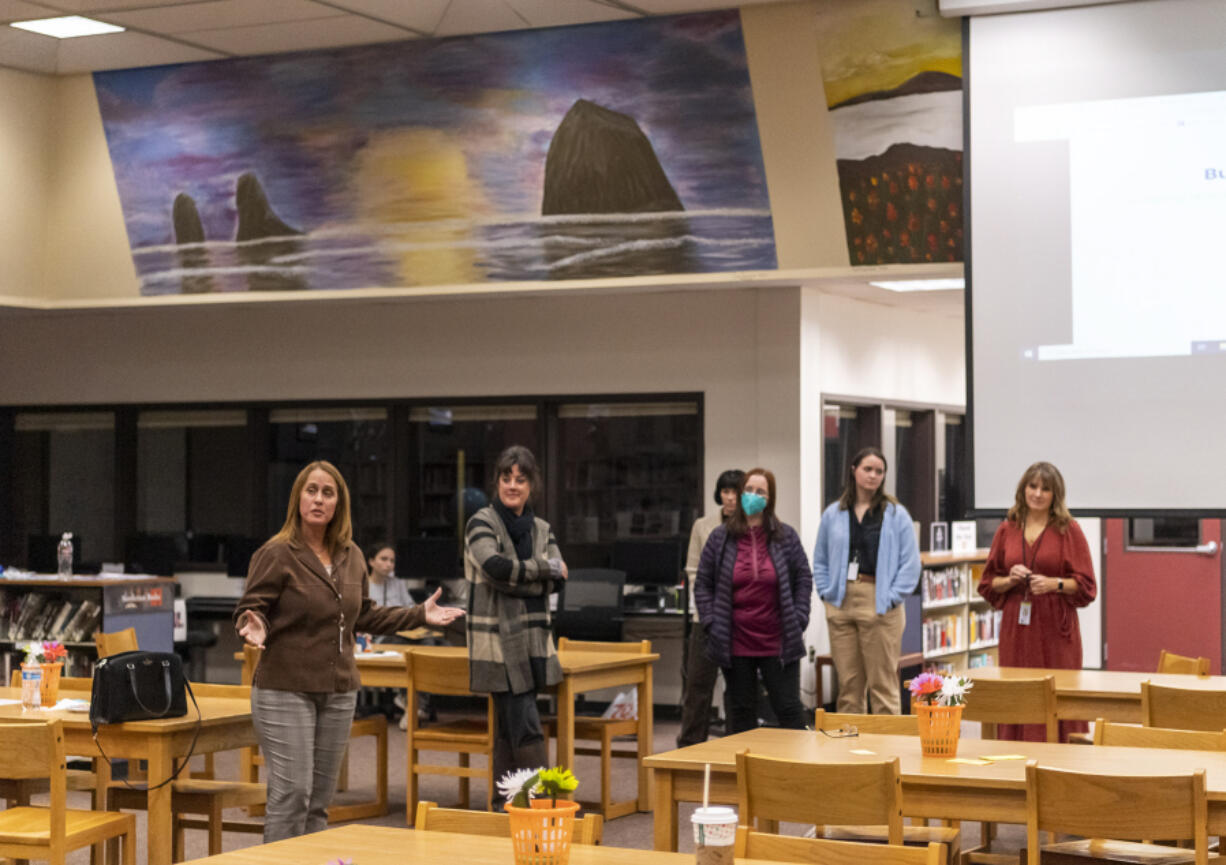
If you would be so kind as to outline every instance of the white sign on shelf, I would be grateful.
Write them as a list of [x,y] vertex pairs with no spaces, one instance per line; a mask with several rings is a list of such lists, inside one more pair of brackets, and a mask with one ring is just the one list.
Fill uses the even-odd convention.
[[968,555],[974,553],[977,548],[977,523],[973,520],[951,522],[952,551],[954,555]]

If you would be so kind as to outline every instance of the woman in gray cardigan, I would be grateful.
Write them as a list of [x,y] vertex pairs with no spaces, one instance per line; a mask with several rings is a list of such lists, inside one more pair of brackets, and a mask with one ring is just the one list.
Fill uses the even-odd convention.
[[554,580],[566,579],[568,572],[548,523],[534,516],[530,503],[534,493],[541,488],[540,472],[531,450],[515,444],[502,452],[495,465],[495,486],[492,504],[479,510],[467,522],[465,541],[465,575],[470,584],[467,626],[471,691],[493,695],[496,726],[492,764],[496,782],[512,769],[547,767],[548,753],[537,707],[537,693],[561,682],[562,672],[550,630],[549,597]]

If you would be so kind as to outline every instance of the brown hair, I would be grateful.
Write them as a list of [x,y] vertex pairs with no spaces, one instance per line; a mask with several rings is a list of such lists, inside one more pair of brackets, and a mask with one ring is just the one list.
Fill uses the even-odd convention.
[[766,479],[768,490],[768,501],[762,513],[764,530],[767,542],[771,541],[779,523],[775,516],[776,488],[776,478],[773,472],[760,466],[746,471],[740,482],[737,492],[736,510],[729,518],[726,524],[728,534],[733,537],[738,537],[747,533],[749,529],[748,518],[742,507],[740,496],[744,491],[746,482],[752,475],[760,475]]
[[1025,470],[1017,486],[1015,494],[1015,502],[1008,512],[1006,519],[1020,529],[1024,529],[1028,513],[1025,495],[1026,488],[1030,481],[1037,478],[1043,486],[1052,491],[1052,497],[1049,518],[1061,532],[1065,530],[1072,518],[1065,501],[1065,482],[1059,470],[1051,463],[1044,461],[1034,463]]
[[305,545],[300,508],[301,496],[311,472],[322,470],[332,477],[337,487],[337,502],[333,516],[325,531],[324,543],[332,556],[337,556],[352,541],[352,526],[350,508],[350,497],[346,482],[337,468],[328,461],[320,460],[308,464],[299,473],[291,489],[285,523],[271,540]]
[[[882,461],[884,469],[888,472],[888,463],[885,456],[881,450],[873,445],[862,449],[853,456],[848,471],[844,489],[839,500],[840,510],[851,510],[855,506],[857,498],[857,487],[855,479],[855,471],[863,460],[870,456],[876,457]],[[875,493],[869,509],[874,514],[880,513],[884,507],[886,503],[898,504],[898,500],[884,491],[885,474],[883,473],[882,483],[878,488]]]
[[535,456],[527,447],[520,445],[511,445],[503,450],[496,461],[491,482],[491,500],[500,500],[498,496],[498,482],[502,476],[511,472],[514,467],[518,466],[522,474],[527,478],[529,485],[529,503],[535,503],[541,488],[541,474]]

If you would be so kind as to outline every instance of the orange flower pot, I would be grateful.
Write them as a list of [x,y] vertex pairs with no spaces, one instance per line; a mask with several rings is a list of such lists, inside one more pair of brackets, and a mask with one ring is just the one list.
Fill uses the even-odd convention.
[[58,692],[63,664],[61,661],[53,663],[42,663],[41,700],[42,708],[51,708],[58,700]]
[[963,709],[961,705],[948,707],[919,704],[915,706],[918,721],[919,733],[923,756],[951,757],[956,755]]
[[505,809],[510,817],[510,828],[515,862],[519,865],[567,865],[573,836],[574,818],[580,806],[577,802],[565,800],[535,799],[530,802],[531,808],[520,808],[507,803]]

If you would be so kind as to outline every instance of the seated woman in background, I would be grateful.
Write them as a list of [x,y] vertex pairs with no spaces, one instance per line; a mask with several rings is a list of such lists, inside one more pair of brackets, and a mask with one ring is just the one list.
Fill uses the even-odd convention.
[[[996,609],[1003,611],[999,644],[999,661],[1002,666],[1056,669],[1081,669],[1082,647],[1077,608],[1090,604],[1096,596],[1096,584],[1089,547],[1082,531],[1066,507],[1064,478],[1053,464],[1038,461],[1026,469],[1016,488],[1015,502],[996,531],[977,591]],[[1045,741],[1043,725],[1000,725],[997,732],[1000,739]],[[1085,721],[1059,721],[1060,740],[1067,743],[1069,734],[1089,730]]]
[[702,627],[706,633],[708,657],[722,669],[728,694],[728,734],[758,727],[757,701],[759,674],[781,727],[803,729],[807,726],[807,715],[799,696],[799,660],[806,655],[803,637],[810,611],[813,581],[808,559],[794,529],[775,518],[776,482],[774,474],[763,467],[746,471],[734,513],[727,522],[713,529],[704,547],[695,578],[695,599]]

